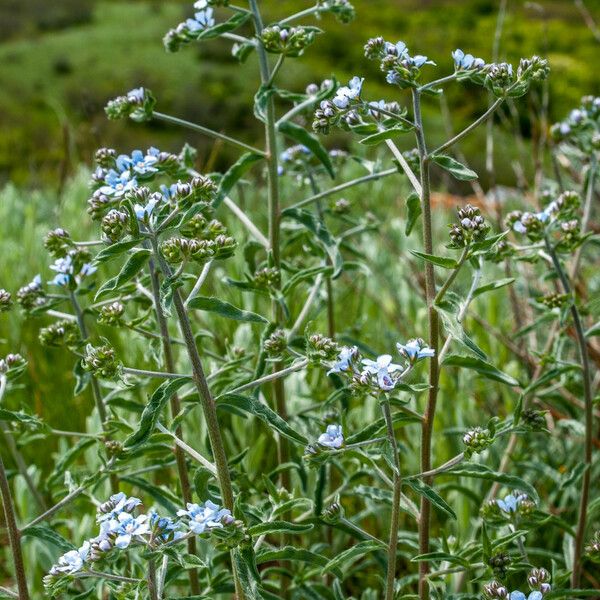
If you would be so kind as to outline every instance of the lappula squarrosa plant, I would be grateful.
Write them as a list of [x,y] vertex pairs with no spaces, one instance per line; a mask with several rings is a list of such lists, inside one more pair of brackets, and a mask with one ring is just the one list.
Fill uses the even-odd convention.
[[[465,330],[465,319],[473,299],[513,281],[480,282],[492,262],[521,250],[507,242],[507,232],[492,233],[480,208],[468,204],[458,209],[445,246],[453,255],[437,255],[432,231],[431,170],[435,164],[461,181],[477,175],[446,152],[486,120],[508,98],[520,97],[549,72],[546,61],[537,57],[493,65],[456,49],[452,73],[424,83],[425,74],[436,66],[427,56],[411,54],[405,44],[376,38],[365,44],[366,57],[377,61],[398,97],[375,101],[365,100],[366,82],[358,75],[340,87],[333,78],[293,93],[278,86],[278,74],[310,48],[322,31],[304,21],[330,13],[345,22],[355,13],[348,0],[323,0],[293,15],[265,24],[257,1],[239,7],[224,0],[198,0],[192,16],[167,33],[163,44],[172,53],[191,43],[220,37],[232,42],[232,55],[242,63],[256,59],[260,68],[253,112],[264,125],[264,144],[253,145],[205,126],[159,112],[152,91],[140,87],[107,103],[108,117],[170,123],[221,140],[243,153],[225,173],[198,173],[194,150],[186,145],[178,155],[153,148],[126,153],[100,148],[87,213],[98,226],[97,240],[82,240],[61,228],[49,233],[45,242],[53,264],[17,292],[15,299],[27,316],[57,319],[40,330],[40,342],[49,348],[65,347],[75,355],[76,396],[91,386],[102,430],[85,435],[68,456],[70,462],[93,445],[99,448],[100,471],[76,478],[62,466],[51,480],[64,496],[28,524],[18,527],[7,483],[1,490],[13,547],[26,535],[45,535],[36,528],[80,498],[97,505],[99,533],[76,547],[60,536],[67,552],[50,569],[46,581],[49,593],[107,588],[124,599],[148,595],[153,600],[181,595],[248,598],[345,598],[357,591],[351,578],[362,569],[369,583],[361,597],[445,597],[465,586],[451,575],[473,576],[473,591],[492,597],[522,600],[525,573],[532,600],[551,592],[548,572],[531,568],[527,537],[544,523],[570,528],[547,509],[528,480],[489,466],[498,438],[546,430],[544,415],[518,403],[514,413],[502,419],[495,415],[461,429],[462,449],[456,456],[434,468],[432,446],[441,367],[457,368],[518,390],[521,382],[500,370]],[[342,274],[369,266],[347,261],[348,240],[377,226],[369,216],[355,217],[340,194],[351,187],[403,174],[415,192],[407,196],[407,236],[421,219],[424,246],[411,254],[425,265],[426,339],[410,339],[381,357],[338,325],[347,317],[333,290]],[[484,88],[496,98],[487,111],[458,134],[431,151],[422,116],[421,102],[442,93],[447,84],[466,81]],[[433,535],[431,507],[449,524],[458,516],[433,482],[441,476],[493,481],[507,488],[503,496],[484,503],[471,539]],[[568,194],[552,208],[510,218],[514,234],[538,233],[542,261],[572,250],[583,240],[577,226],[556,219],[561,210],[575,210],[573,198]],[[388,168],[361,158],[367,174],[333,186],[326,184],[352,156],[339,150],[327,150],[318,137],[336,127],[355,133],[364,146],[386,144],[395,163]],[[277,470],[261,477],[240,467],[248,448],[239,447],[232,426],[240,416],[256,416],[274,433],[267,443],[277,446]],[[236,202],[246,175],[260,167],[267,187],[267,232],[260,218]],[[134,356],[119,350],[119,331],[148,341],[147,365],[133,365]],[[302,409],[282,383],[289,377],[309,396],[332,386],[326,401]],[[419,472],[406,468],[412,442],[398,430],[412,424],[421,429]],[[203,291],[220,283],[253,299],[241,307]],[[382,417],[355,427],[348,417],[352,405],[376,406]],[[311,195],[293,203],[281,198],[281,183],[288,178]],[[174,467],[178,489],[147,480],[145,473],[160,475]],[[471,283],[465,298],[452,289],[461,272],[471,268]],[[15,550],[15,574],[22,597],[27,597],[23,560]],[[143,514],[130,486],[162,505]],[[236,218],[251,238],[246,243],[230,234],[228,216]],[[328,337],[314,331],[320,305],[326,306]],[[402,154],[393,140],[399,136],[414,136],[416,148]],[[227,272],[228,258],[243,255],[244,274]],[[374,513],[390,515],[379,531],[365,518]],[[0,307],[11,308],[12,295],[0,291]],[[336,529],[343,537],[340,551],[328,535]],[[591,537],[585,552],[595,557],[597,542]],[[556,569],[551,581],[565,582],[565,572]],[[411,335],[425,335],[425,325],[417,322]],[[300,124],[314,114],[313,133]],[[572,569],[574,587],[579,584],[577,558]],[[410,109],[402,104],[403,91],[411,92]],[[207,339],[218,340],[221,353],[211,350]],[[223,330],[213,334],[211,316]],[[219,323],[241,324],[234,331]],[[585,516],[577,525],[585,534]]]

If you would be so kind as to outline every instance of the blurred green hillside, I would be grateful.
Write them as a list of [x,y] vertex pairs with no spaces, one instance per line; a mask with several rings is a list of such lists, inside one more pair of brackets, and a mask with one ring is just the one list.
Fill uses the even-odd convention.
[[[153,124],[142,127],[127,127],[107,121],[102,110],[106,100],[141,84],[154,90],[162,111],[228,131],[250,141],[259,131],[248,106],[255,89],[254,60],[241,69],[230,54],[230,43],[223,41],[194,45],[174,55],[164,52],[161,37],[191,11],[191,2],[82,0],[3,0],[0,4],[0,92],[0,182],[10,179],[18,184],[54,184],[63,180],[82,161],[89,163],[94,149],[103,145],[125,149],[153,144],[169,150],[179,148],[184,137],[201,148],[200,161],[206,160],[213,146],[212,141]],[[383,78],[374,65],[362,57],[362,44],[373,35],[405,40],[415,52],[426,53],[444,69],[451,69],[450,51],[458,46],[490,59],[499,0],[354,0],[359,18],[345,27],[327,15],[320,24],[326,31],[302,59],[289,62],[281,82],[296,90],[334,74],[341,81],[359,72],[368,77],[367,94],[391,98],[391,89],[382,84]],[[571,0],[542,0],[536,4],[510,0],[502,41],[501,57],[510,60],[535,53],[547,56],[552,66],[550,118],[560,118],[585,93],[600,93],[600,82],[591,66],[597,58],[599,46]],[[459,98],[449,90],[449,103],[454,109],[455,126],[480,111],[486,100],[479,89]],[[313,4],[307,0],[262,1],[273,19]],[[477,163],[481,154],[477,137],[463,149]],[[600,18],[600,3],[587,2],[594,17]],[[525,110],[522,125],[526,137],[530,130]],[[216,157],[217,167],[232,157],[225,155]]]

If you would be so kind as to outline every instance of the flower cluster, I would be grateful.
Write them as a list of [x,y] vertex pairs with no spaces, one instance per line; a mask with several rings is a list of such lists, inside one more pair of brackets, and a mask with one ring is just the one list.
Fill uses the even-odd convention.
[[41,329],[38,334],[39,340],[42,346],[59,347],[65,345],[69,347],[77,346],[80,341],[80,336],[79,329],[75,321],[69,320],[62,320]]
[[129,117],[136,122],[142,122],[151,119],[156,101],[150,90],[142,87],[131,90],[125,95],[117,97],[109,101],[105,107],[105,111],[109,119],[117,119]]
[[229,510],[221,508],[208,500],[204,505],[188,504],[187,509],[178,511],[177,518],[165,517],[152,510],[147,513],[135,514],[141,504],[141,500],[120,492],[113,495],[98,507],[96,520],[99,526],[99,532],[97,536],[85,541],[78,550],[72,550],[61,556],[44,579],[45,585],[49,588],[55,585],[65,576],[74,576],[87,570],[92,570],[95,563],[105,558],[114,550],[123,550],[136,545],[152,549],[180,540],[190,535],[198,535],[210,533],[213,529],[220,529],[232,524],[234,520]]
[[489,226],[485,221],[478,207],[468,204],[461,208],[457,209],[458,218],[458,222],[453,224],[449,225],[450,231],[449,235],[451,242],[451,247],[456,248],[461,248],[469,245],[473,242],[481,241],[486,237],[489,230]]
[[49,268],[57,273],[50,283],[54,285],[69,287],[73,289],[80,285],[83,279],[95,273],[98,269],[90,262],[91,256],[87,250],[80,248],[73,248],[63,257],[56,260]]
[[273,25],[262,30],[260,38],[264,47],[267,52],[293,57],[300,56],[309,45],[313,43],[318,29],[313,27],[305,27],[301,26],[293,27],[282,27],[278,25]]
[[522,518],[529,517],[535,508],[535,503],[531,500],[527,494],[518,491],[514,491],[502,498],[492,500],[485,504],[482,509],[482,513],[485,519],[497,523],[514,522]]
[[473,454],[477,454],[482,452],[492,444],[494,440],[494,437],[488,429],[477,427],[470,430],[463,436],[463,442],[465,445],[465,457],[470,458]]
[[215,26],[215,20],[213,14],[212,2],[205,0],[199,0],[193,4],[196,11],[193,18],[189,18],[179,24],[176,28],[169,30],[163,39],[165,49],[169,52],[176,52],[183,46],[202,37],[203,32]]
[[380,355],[374,360],[362,358],[356,346],[341,348],[337,359],[329,370],[328,374],[340,373],[351,377],[351,385],[356,391],[375,392],[383,391],[388,392],[394,389],[398,383],[407,372],[418,360],[434,357],[434,350],[428,347],[422,339],[414,339],[404,344],[396,343],[397,350],[406,363],[404,366],[392,362],[392,356],[388,354]]
[[559,142],[566,143],[578,149],[585,155],[591,155],[596,151],[600,150],[600,97],[586,96],[581,99],[581,105],[577,108],[573,109],[565,119],[553,125],[551,129],[551,133],[554,139]]
[[341,425],[332,424],[327,426],[326,431],[320,435],[317,441],[319,445],[332,449],[339,449],[345,444],[343,432]]
[[518,590],[513,591],[509,593],[507,588],[501,583],[494,581],[484,586],[484,596],[489,599],[522,600],[542,600],[545,594],[551,592],[550,577],[548,571],[542,568],[533,568],[528,575],[527,581],[531,591],[528,595]]
[[318,0],[319,12],[331,12],[341,23],[348,23],[355,18],[356,14],[354,6],[347,0]]
[[98,319],[99,323],[115,327],[119,326],[123,324],[123,316],[125,309],[124,305],[120,302],[116,301],[101,307]]
[[30,311],[36,308],[39,308],[45,305],[47,301],[46,292],[43,290],[41,277],[38,273],[31,282],[22,287],[17,291],[16,298],[18,304],[26,311]]
[[5,312],[9,311],[12,307],[12,296],[10,292],[2,288],[0,291],[0,312]]
[[22,373],[27,364],[24,358],[20,354],[10,353],[0,360],[0,376],[6,377],[8,379],[13,379]]
[[96,376],[105,379],[116,379],[120,376],[122,368],[122,364],[116,355],[114,348],[108,344],[97,347],[88,344],[86,348],[86,353],[81,362],[83,369],[90,372]]

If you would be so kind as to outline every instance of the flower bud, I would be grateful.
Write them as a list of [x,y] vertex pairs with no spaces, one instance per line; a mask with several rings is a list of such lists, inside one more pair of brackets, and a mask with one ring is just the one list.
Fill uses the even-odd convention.
[[296,57],[301,55],[308,46],[313,43],[316,33],[315,29],[307,28],[301,26],[293,27],[281,27],[277,25],[264,28],[260,36],[263,45],[266,51],[271,53],[282,54],[286,56]]
[[80,340],[80,335],[78,326],[74,321],[66,320],[62,320],[41,329],[39,333],[39,340],[42,346],[55,347],[60,347],[64,345],[68,347],[76,346]]
[[503,579],[506,575],[508,568],[511,563],[511,559],[509,555],[501,552],[494,555],[490,557],[488,564],[493,570],[495,575],[500,578]]
[[319,90],[319,86],[315,83],[311,83],[306,87],[305,92],[307,96],[314,96],[318,94]]
[[221,234],[217,235],[213,241],[214,246],[215,258],[220,260],[225,259],[231,257],[234,253],[237,246],[237,241],[232,237]]
[[114,209],[112,209],[103,217],[101,227],[104,236],[112,243],[118,242],[126,232],[129,221],[129,216],[126,212]]
[[483,591],[485,596],[490,599],[509,599],[509,594],[507,588],[500,583],[496,581],[492,581],[491,583],[484,585]]
[[333,212],[339,215],[348,214],[351,209],[351,204],[348,200],[344,198],[339,198],[334,204],[332,208]]
[[543,411],[538,411],[534,409],[525,409],[522,413],[521,418],[524,425],[529,428],[535,431],[539,431],[546,428],[546,422],[544,416],[546,413]]
[[4,289],[0,289],[0,312],[5,312],[9,311],[12,307],[12,298],[11,293]]
[[466,445],[465,454],[468,458],[474,454],[480,453],[490,446],[493,443],[494,439],[489,430],[477,427],[467,432],[463,437],[463,443]]
[[96,162],[99,166],[103,168],[108,169],[114,168],[116,162],[117,154],[115,150],[111,148],[107,148],[103,147],[98,149],[95,154],[95,158]]
[[287,336],[284,330],[280,329],[277,329],[266,339],[263,345],[265,351],[269,357],[281,357],[287,347]]
[[307,345],[307,354],[311,360],[318,361],[331,361],[337,359],[340,350],[338,344],[330,338],[319,334],[313,334],[308,338]]
[[43,306],[46,302],[46,295],[42,288],[40,275],[38,275],[28,284],[20,288],[17,292],[16,298],[18,303],[23,309],[27,311]]
[[57,228],[47,233],[44,240],[44,246],[53,257],[60,258],[64,257],[72,247],[73,245],[70,235],[67,231],[61,228]]
[[98,322],[102,324],[116,327],[123,324],[123,316],[125,308],[123,304],[117,301],[116,301],[108,305],[104,306],[100,309],[100,313],[98,317]]
[[276,288],[280,285],[281,279],[281,274],[278,268],[271,267],[267,267],[257,271],[254,275],[253,282],[259,287],[263,289]]
[[364,46],[364,54],[367,59],[372,60],[383,58],[385,46],[385,41],[383,37],[379,36],[379,37],[369,39]]
[[551,580],[550,574],[546,569],[542,568],[535,568],[530,571],[527,580],[529,585],[532,590],[537,590],[543,593],[550,591],[551,587],[549,584],[550,578]]
[[116,379],[120,376],[122,365],[118,359],[114,350],[110,345],[107,344],[102,346],[96,347],[89,345],[86,348],[86,354],[81,362],[83,369],[90,372],[97,377],[105,379]]
[[585,548],[585,552],[588,558],[592,561],[596,563],[600,563],[600,531],[596,531],[593,537],[590,541]]
[[106,195],[97,190],[87,202],[88,206],[87,211],[93,220],[99,220],[107,211],[112,206],[116,205],[117,201],[113,198]]
[[330,523],[335,523],[339,521],[344,518],[344,510],[342,506],[339,501],[335,501],[328,506],[323,510],[322,517],[325,522]]
[[108,102],[105,108],[105,111],[109,119],[118,119],[128,117],[135,121],[140,122],[151,119],[155,103],[155,99],[150,91],[142,87],[130,91],[126,96],[119,96]]

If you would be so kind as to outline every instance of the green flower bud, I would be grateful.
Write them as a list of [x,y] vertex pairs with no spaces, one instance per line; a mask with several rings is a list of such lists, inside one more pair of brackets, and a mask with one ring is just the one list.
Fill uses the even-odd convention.
[[89,344],[86,348],[86,354],[81,363],[83,368],[99,378],[108,379],[116,379],[121,375],[122,364],[116,356],[115,350],[108,344],[96,347]]
[[93,220],[100,220],[102,217],[109,209],[117,204],[117,200],[106,195],[97,190],[87,202],[88,206],[87,211]]
[[61,228],[57,228],[47,233],[44,240],[44,246],[53,257],[60,258],[64,258],[73,246],[73,241],[72,241],[69,233],[65,230]]
[[336,201],[332,207],[332,211],[337,214],[340,215],[348,214],[351,209],[351,204],[346,198],[341,198]]
[[585,550],[586,556],[593,562],[600,564],[600,531],[596,531],[593,537],[587,545],[586,544]]
[[180,230],[183,235],[189,238],[193,238],[198,239],[202,238],[207,227],[208,223],[206,217],[201,213],[196,214],[188,221],[181,226]]
[[330,338],[319,334],[313,334],[308,338],[306,351],[309,358],[313,361],[318,362],[333,361],[337,359],[340,349],[337,343]]
[[129,221],[129,217],[128,213],[114,209],[112,209],[103,217],[101,227],[104,236],[112,243],[118,242],[126,232]]
[[501,552],[490,557],[488,564],[493,569],[494,575],[502,579],[506,576],[509,567],[511,563],[511,559],[509,555],[505,553]]
[[282,54],[286,56],[296,57],[301,55],[308,46],[313,43],[316,32],[315,28],[308,28],[300,26],[296,27],[282,27],[275,25],[263,30],[260,37],[263,45],[266,51],[271,53]]
[[283,329],[277,329],[264,341],[264,349],[268,356],[272,358],[277,358],[281,357],[287,348],[287,335]]
[[98,149],[95,154],[95,159],[97,164],[101,167],[106,169],[110,169],[115,167],[116,162],[117,154],[115,150],[111,148],[107,148],[103,147]]
[[42,289],[41,278],[37,276],[28,284],[20,288],[17,292],[16,298],[17,302],[24,310],[29,311],[35,308],[38,308],[46,304],[47,299],[44,290]]
[[80,333],[76,322],[69,320],[62,320],[41,329],[39,333],[39,340],[42,346],[55,347],[60,347],[64,345],[68,347],[74,347],[78,345],[80,341]]
[[474,454],[481,453],[493,443],[494,439],[489,430],[476,427],[466,433],[463,437],[463,442],[466,446],[465,455],[468,459]]
[[266,267],[255,272],[253,279],[254,284],[262,289],[275,288],[279,287],[281,280],[281,274],[278,268],[271,267]]
[[125,308],[123,304],[117,301],[112,303],[101,308],[98,318],[98,322],[102,324],[116,327],[123,325],[123,316]]
[[324,509],[322,515],[323,520],[328,523],[334,523],[338,522],[344,518],[344,510],[338,499],[331,504]]
[[483,592],[484,590],[484,596],[489,599],[503,599],[507,600],[509,597],[509,593],[507,588],[497,581],[493,581],[488,584],[484,585]]

